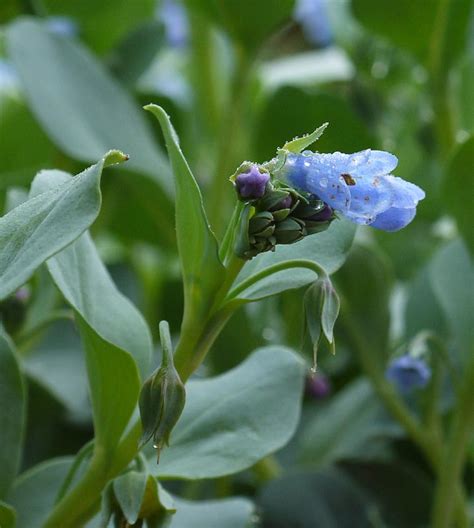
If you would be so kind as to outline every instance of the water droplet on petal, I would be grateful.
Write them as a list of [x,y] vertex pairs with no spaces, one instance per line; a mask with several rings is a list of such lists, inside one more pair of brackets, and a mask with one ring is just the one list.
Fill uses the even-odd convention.
[[325,188],[327,187],[328,183],[328,182],[327,178],[322,178],[319,182],[320,187]]

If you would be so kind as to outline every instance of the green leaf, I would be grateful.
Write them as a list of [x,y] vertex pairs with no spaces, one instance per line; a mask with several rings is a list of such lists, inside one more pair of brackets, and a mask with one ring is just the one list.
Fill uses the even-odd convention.
[[13,348],[13,344],[7,336],[0,329],[0,406],[2,410],[0,414],[0,498],[4,497],[15,477],[19,468],[22,449],[26,415],[26,398],[23,377]]
[[90,167],[68,182],[52,190],[38,195],[25,202],[0,219],[0,299],[5,298],[28,280],[39,265],[79,237],[92,223],[98,215],[101,201],[100,180],[103,168],[111,163],[118,161],[117,155],[122,161],[126,157],[117,151],[111,151],[101,161]]
[[77,241],[48,261],[47,266],[56,284],[66,299],[71,305],[101,338],[126,351],[137,361],[142,377],[147,374],[152,352],[152,343],[149,329],[141,314],[129,300],[117,289],[104,265],[100,259],[95,246],[89,234],[85,233]]
[[141,508],[142,503],[145,493],[147,482],[147,474],[142,472],[134,471],[130,471],[116,478],[113,482],[113,487],[116,499],[123,513],[129,524],[133,524],[137,521]]
[[5,93],[0,93],[0,136],[2,140],[2,153],[0,157],[0,190],[13,185],[28,185],[35,173],[43,167],[52,165],[55,148],[36,122],[22,99],[16,94]]
[[153,113],[160,123],[165,139],[174,174],[176,191],[176,226],[178,246],[182,269],[184,283],[185,305],[190,310],[198,303],[203,311],[207,311],[207,304],[199,301],[204,295],[209,302],[223,281],[224,275],[224,268],[218,257],[218,245],[209,225],[204,208],[199,187],[179,146],[179,140],[167,114],[160,106],[150,104],[144,108]]
[[437,300],[443,311],[450,328],[452,336],[460,348],[461,357],[463,362],[467,361],[472,357],[473,349],[473,325],[474,303],[473,287],[474,283],[474,266],[470,256],[464,244],[458,239],[442,247],[435,255],[430,265],[430,274],[431,284]]
[[[128,299],[118,291],[101,259],[89,234],[85,232],[77,241],[48,260],[47,267],[60,291],[71,305],[92,328],[104,339],[133,355],[139,366],[143,377],[147,373],[152,351],[152,342],[150,332],[146,323],[140,313]],[[35,194],[48,191],[73,180],[69,174],[57,171],[43,171],[35,178],[31,191]]]
[[173,433],[171,445],[163,452],[158,467],[153,461],[150,467],[158,476],[190,479],[211,478],[234,473],[249,467],[262,458],[285,445],[293,434],[298,423],[304,377],[304,369],[301,361],[291,350],[281,347],[267,347],[257,351],[239,366],[224,374],[207,380],[189,382],[186,386],[187,400],[184,411]]
[[296,449],[299,466],[305,468],[326,465],[346,459],[374,459],[390,453],[389,446],[389,439],[400,434],[400,427],[389,419],[370,385],[366,380],[358,379],[347,386],[328,401],[311,410],[306,413],[302,429],[296,440]]
[[220,500],[200,501],[191,501],[175,498],[175,502],[177,510],[171,521],[170,528],[188,528],[191,526],[194,528],[247,528],[251,526],[251,522],[254,512],[254,506],[249,500],[242,498],[229,498]]
[[472,192],[472,167],[474,167],[474,136],[471,136],[467,141],[458,147],[450,161],[443,183],[441,194],[451,215],[456,219],[459,230],[465,241],[472,255],[474,255],[474,207],[465,203],[466,193]]
[[92,48],[99,53],[106,51],[112,46],[123,36],[133,29],[141,22],[152,18],[156,2],[152,0],[135,0],[131,2],[127,0],[116,0],[112,2],[97,2],[93,0],[69,0],[65,2],[61,0],[43,0],[43,6],[50,15],[71,17],[79,25],[81,38]]
[[32,468],[21,475],[17,480],[8,497],[8,501],[17,511],[17,528],[27,528],[40,527],[46,519],[53,507],[61,485],[67,474],[71,465],[73,457],[62,457],[44,462]]
[[339,528],[343,527],[360,528],[366,528],[372,525],[368,517],[369,505],[360,489],[340,470],[333,467],[313,473],[303,473],[291,474],[280,479],[271,481],[261,492],[259,502],[262,512],[264,526],[286,527],[293,526],[300,528]]
[[[327,231],[319,234],[308,236],[299,242],[291,245],[277,246],[275,252],[264,253],[259,255],[246,264],[236,280],[234,288],[244,280],[272,265],[282,262],[289,262],[295,259],[305,259],[314,261],[322,267],[330,275],[342,266],[350,249],[356,229],[355,225],[345,220],[335,220]],[[289,289],[298,288],[314,281],[316,276],[313,271],[301,268],[291,268],[274,274],[256,283],[238,295],[238,299],[247,302],[256,300],[273,295]]]
[[446,2],[445,0],[433,0],[428,7],[424,2],[408,0],[399,0],[395,3],[389,1],[382,10],[375,8],[372,0],[352,0],[352,9],[357,19],[368,29],[379,35],[388,39],[398,46],[412,53],[423,63],[433,59],[433,52],[439,45],[444,46],[439,51],[442,63],[446,68],[464,48],[467,40],[471,6],[470,0],[455,0]]
[[387,359],[389,330],[390,326],[389,300],[393,281],[392,271],[389,263],[384,256],[371,247],[355,245],[352,249],[344,266],[338,273],[335,278],[339,293],[347,305],[347,316],[352,318],[358,329],[362,333],[374,352],[373,361],[379,363],[383,367]]
[[243,47],[249,50],[256,50],[272,32],[282,26],[285,21],[290,19],[295,1],[291,0],[260,0],[256,2],[252,0],[185,0],[190,8],[199,10],[206,17],[223,28]]
[[0,502],[0,526],[3,528],[15,528],[16,524],[16,519],[17,517],[16,512],[13,507],[1,501]]
[[80,339],[72,321],[61,321],[52,325],[42,339],[40,345],[34,348],[33,353],[27,355],[23,361],[24,369],[30,380],[37,383],[51,394],[61,405],[66,411],[67,418],[76,423],[89,424],[91,420],[91,413],[87,383],[87,374]]
[[86,162],[98,159],[103,153],[112,148],[119,148],[128,153],[131,159],[126,168],[148,175],[166,189],[170,189],[169,169],[140,111],[127,93],[79,43],[51,33],[41,23],[24,17],[11,25],[7,32],[7,43],[9,55],[21,79],[31,109],[51,139],[67,154],[75,159]]
[[85,351],[88,376],[93,411],[95,438],[95,447],[103,449],[104,457],[112,459],[114,450],[132,414],[137,402],[140,386],[140,379],[136,364],[129,353],[102,339],[78,314],[77,319]]
[[281,149],[285,150],[292,152],[299,153],[310,146],[318,140],[322,135],[329,124],[326,122],[315,130],[313,133],[309,134],[299,137],[295,138],[291,141],[286,143]]

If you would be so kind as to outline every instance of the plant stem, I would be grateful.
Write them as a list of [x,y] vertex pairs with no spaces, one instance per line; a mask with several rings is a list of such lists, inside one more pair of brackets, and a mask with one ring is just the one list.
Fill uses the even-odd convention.
[[451,431],[448,443],[444,450],[444,455],[440,467],[438,484],[435,494],[432,522],[433,528],[445,528],[450,526],[455,503],[455,490],[461,479],[468,441],[474,429],[474,362],[472,358],[465,374],[458,394],[457,403],[452,420]]
[[440,0],[438,3],[433,32],[430,44],[429,66],[430,70],[432,87],[432,101],[435,118],[435,123],[438,140],[438,144],[443,158],[445,159],[455,142],[455,127],[453,121],[453,115],[450,103],[448,89],[448,69],[449,65],[444,62],[444,50],[450,44],[446,42],[448,21],[450,14],[451,0]]
[[111,477],[107,463],[110,455],[103,453],[101,449],[96,449],[92,457],[89,467],[82,477],[72,490],[61,500],[56,505],[42,528],[76,528],[83,525],[86,520],[94,513],[96,505],[100,500],[100,496],[103,489]]
[[[344,304],[341,311],[341,318],[348,334],[353,343],[362,368],[387,409],[402,426],[414,443],[418,445],[425,455],[435,473],[439,476],[441,469],[440,465],[443,454],[443,447],[439,434],[432,431],[425,431],[418,420],[412,414],[400,398],[389,382],[385,378],[383,372],[377,363],[373,361],[374,354],[368,342],[360,332],[348,313]],[[465,502],[462,489],[457,481],[451,482],[452,486],[451,491],[456,510],[455,511],[459,524],[463,528],[467,528],[467,516]],[[440,525],[435,528],[447,528],[448,525]]]

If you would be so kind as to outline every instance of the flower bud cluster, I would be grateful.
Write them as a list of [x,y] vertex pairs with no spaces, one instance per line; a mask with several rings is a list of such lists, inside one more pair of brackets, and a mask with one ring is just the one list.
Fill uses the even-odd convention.
[[[248,229],[244,232],[245,242],[239,241],[239,249],[238,254],[241,258],[250,259],[262,252],[273,251],[278,244],[291,244],[300,240],[306,236],[326,230],[334,218],[333,210],[315,196],[309,194],[303,195],[288,187],[282,186],[276,180],[272,183],[268,177],[262,180],[263,191],[259,189],[258,197],[250,201],[253,212],[248,219]],[[239,193],[242,186],[238,186],[240,174],[236,179],[236,187],[241,200],[246,198]]]

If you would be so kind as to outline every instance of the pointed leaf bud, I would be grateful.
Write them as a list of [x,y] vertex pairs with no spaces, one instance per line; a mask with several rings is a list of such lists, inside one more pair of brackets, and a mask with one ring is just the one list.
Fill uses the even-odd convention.
[[327,341],[331,346],[332,352],[335,353],[335,345],[333,331],[335,323],[339,314],[340,304],[339,298],[331,282],[329,276],[325,275],[318,278],[308,289],[304,298],[304,305],[306,316],[306,322],[308,331],[313,344],[313,356],[314,362],[312,371],[316,371],[317,363],[317,351],[322,335],[324,335]]
[[161,366],[146,380],[141,391],[139,402],[140,412],[143,428],[140,444],[144,445],[153,437],[154,446],[158,451],[158,460],[161,449],[169,443],[169,437],[184,408],[185,400],[185,389],[173,364],[173,355],[168,323],[163,320],[160,324],[160,335],[163,353]]

